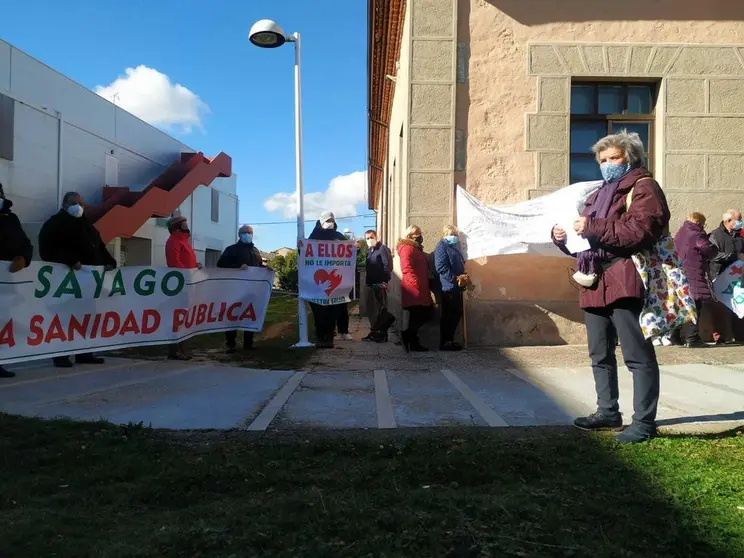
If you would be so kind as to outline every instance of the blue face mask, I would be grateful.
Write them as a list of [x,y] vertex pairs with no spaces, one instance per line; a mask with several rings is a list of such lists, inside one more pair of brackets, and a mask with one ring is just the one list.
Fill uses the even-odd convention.
[[744,225],[744,222],[740,219],[734,223],[734,230],[736,230],[738,231],[742,229]]
[[448,244],[453,245],[457,244],[459,240],[457,236],[451,235],[447,235],[449,236],[444,237],[445,240]]
[[248,233],[241,233],[240,236],[240,241],[247,244],[252,242],[253,239],[252,234]]
[[608,183],[617,181],[627,174],[631,170],[630,163],[620,164],[605,162],[600,165],[600,169],[604,180]]

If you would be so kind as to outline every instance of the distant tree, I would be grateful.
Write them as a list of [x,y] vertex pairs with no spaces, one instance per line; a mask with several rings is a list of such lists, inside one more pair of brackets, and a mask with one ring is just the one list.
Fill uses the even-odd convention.
[[362,240],[359,247],[357,251],[357,258],[356,263],[357,269],[366,267],[366,259],[368,251],[368,248],[365,242]]
[[278,279],[279,289],[291,292],[298,292],[298,267],[297,252],[293,251],[284,256],[280,255],[275,255],[269,259],[268,264],[275,272]]

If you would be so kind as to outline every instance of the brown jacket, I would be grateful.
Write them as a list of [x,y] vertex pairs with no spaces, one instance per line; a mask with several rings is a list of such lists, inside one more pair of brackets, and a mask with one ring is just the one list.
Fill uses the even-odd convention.
[[[601,274],[596,285],[588,289],[581,287],[580,306],[584,308],[603,308],[622,298],[645,299],[645,289],[631,257],[634,254],[652,247],[668,229],[670,213],[664,193],[649,171],[638,167],[621,179],[606,219],[588,217],[598,193],[591,195],[581,216],[587,217],[584,236],[595,247],[600,247],[618,259]],[[633,189],[630,208],[626,211],[630,190]],[[564,244],[555,244],[567,253]]]

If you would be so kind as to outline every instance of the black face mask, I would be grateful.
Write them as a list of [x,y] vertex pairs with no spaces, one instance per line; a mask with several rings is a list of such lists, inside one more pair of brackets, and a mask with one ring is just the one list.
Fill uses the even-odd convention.
[[424,240],[422,235],[418,235],[418,236],[413,237],[413,240],[420,245],[423,245],[423,242]]

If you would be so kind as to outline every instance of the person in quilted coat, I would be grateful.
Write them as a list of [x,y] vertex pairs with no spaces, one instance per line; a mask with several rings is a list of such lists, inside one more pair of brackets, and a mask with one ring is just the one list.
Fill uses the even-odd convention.
[[[711,261],[734,261],[737,257],[737,253],[724,253],[711,241],[705,231],[706,218],[702,213],[694,212],[689,215],[676,234],[674,240],[675,246],[681,258],[683,270],[688,279],[698,314],[698,322],[703,311],[710,308],[714,300],[708,273]],[[682,329],[682,335],[686,348],[706,347],[700,338],[698,324],[689,322]]]
[[[649,171],[644,167],[644,145],[637,134],[623,131],[600,139],[593,147],[604,181],[601,187],[590,196],[581,215],[574,223],[574,231],[590,242],[590,249],[577,254],[571,254],[566,247],[567,232],[557,225],[552,228],[552,240],[562,251],[577,258],[578,270],[584,278],[591,278],[581,288],[580,305],[583,309],[597,397],[597,412],[574,420],[575,427],[586,430],[623,430],[617,441],[630,443],[643,442],[657,435],[656,418],[659,396],[659,369],[653,344],[645,338],[639,322],[646,298],[644,285],[632,259],[633,254],[652,248],[668,231],[670,213],[664,193]],[[625,430],[619,407],[618,368],[615,353],[618,339],[625,361],[633,376],[633,421]]]
[[401,298],[402,308],[409,313],[408,328],[400,333],[403,346],[406,351],[424,352],[429,350],[419,342],[418,330],[432,318],[433,305],[430,288],[429,277],[430,272],[428,259],[423,250],[423,236],[420,228],[412,224],[406,231],[406,236],[398,241],[396,248],[400,261],[402,275],[401,280]]

